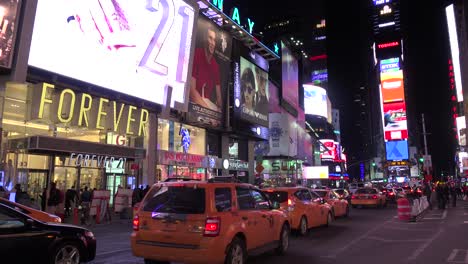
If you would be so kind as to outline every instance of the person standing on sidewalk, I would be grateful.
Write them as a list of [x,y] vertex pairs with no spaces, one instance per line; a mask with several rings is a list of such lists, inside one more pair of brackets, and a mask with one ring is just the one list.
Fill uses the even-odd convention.
[[453,182],[450,186],[450,194],[452,201],[452,207],[456,207],[457,194],[455,185],[454,184]]
[[432,210],[432,204],[431,200],[432,190],[429,182],[427,182],[424,184],[424,188],[423,190],[424,194],[427,198],[427,199],[429,206],[429,210]]
[[51,186],[49,193],[49,196],[47,202],[47,212],[55,215],[56,213],[57,215],[57,207],[60,203],[60,192],[56,187],[56,183],[52,181]]
[[83,212],[82,218],[81,220],[81,224],[86,225],[89,219],[90,214],[90,210],[92,198],[92,195],[87,186],[85,186],[84,190],[81,195],[81,204]]

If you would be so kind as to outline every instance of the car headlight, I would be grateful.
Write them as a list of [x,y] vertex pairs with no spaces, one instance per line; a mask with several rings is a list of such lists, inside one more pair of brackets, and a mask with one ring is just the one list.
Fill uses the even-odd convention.
[[94,236],[93,232],[89,231],[85,231],[84,235],[89,238],[94,238]]

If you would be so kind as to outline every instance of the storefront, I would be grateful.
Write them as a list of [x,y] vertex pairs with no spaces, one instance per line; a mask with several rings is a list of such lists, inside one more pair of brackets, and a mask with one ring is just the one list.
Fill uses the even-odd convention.
[[299,160],[291,159],[268,159],[270,160],[265,160],[261,163],[257,163],[256,168],[259,173],[264,186],[280,186],[295,185],[302,180],[302,169],[303,161]]
[[81,189],[85,187],[92,189],[107,189],[114,193],[119,185],[125,188],[134,188],[139,180],[141,164],[146,155],[147,138],[148,110],[139,108],[123,102],[114,101],[110,99],[44,83],[34,85],[30,84],[7,83],[3,101],[4,107],[2,123],[2,169],[5,176],[1,184],[10,189],[17,183],[33,198],[38,200],[44,189],[49,187],[49,182],[55,182],[60,190],[64,191],[70,188]]

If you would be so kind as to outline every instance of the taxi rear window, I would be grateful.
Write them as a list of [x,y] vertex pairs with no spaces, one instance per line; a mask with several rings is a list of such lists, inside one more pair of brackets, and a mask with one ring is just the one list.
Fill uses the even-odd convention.
[[265,192],[265,193],[268,197],[270,200],[275,202],[282,203],[287,202],[288,198],[288,192],[282,191],[274,191],[272,192]]
[[143,204],[143,211],[152,212],[186,214],[203,214],[205,211],[205,189],[200,187],[196,188],[189,186],[181,185],[183,186],[155,186],[148,194]]
[[375,194],[378,192],[374,189],[358,189],[356,192],[356,194]]

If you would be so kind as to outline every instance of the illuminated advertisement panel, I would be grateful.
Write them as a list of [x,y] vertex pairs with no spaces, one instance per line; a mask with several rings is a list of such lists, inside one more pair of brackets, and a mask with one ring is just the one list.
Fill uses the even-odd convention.
[[164,104],[166,87],[172,87],[171,106],[186,112],[188,103],[188,87],[191,65],[193,45],[192,40],[195,19],[198,14],[198,8],[182,0],[140,1],[136,4],[134,0],[69,1],[57,0],[38,0],[28,64],[33,67],[86,82],[158,104]]
[[329,177],[329,167],[327,166],[315,166],[305,167],[304,165],[302,174],[305,179],[328,179]]
[[319,141],[321,142],[320,147],[320,152],[321,152],[320,156],[321,160],[334,160],[336,157],[336,148],[334,140],[328,139],[320,139]]
[[385,59],[380,61],[380,71],[381,73],[400,70],[400,62],[399,58],[392,58],[388,59]]
[[373,0],[374,5],[376,6],[386,4],[391,2],[391,0]]
[[453,68],[455,80],[455,85],[458,103],[464,101],[463,97],[462,80],[461,76],[460,55],[459,46],[458,42],[457,29],[455,17],[454,5],[452,4],[446,7],[446,15],[449,35],[450,49],[453,62]]
[[458,141],[460,146],[465,146],[466,144],[466,121],[465,116],[461,116],[456,118],[457,130]]
[[384,131],[385,136],[385,140],[399,140],[408,138],[407,125],[406,110],[406,106],[405,102],[399,102],[395,103],[384,103],[383,106]]
[[192,122],[200,123],[212,127],[220,127],[223,120],[223,113],[226,103],[226,97],[228,86],[230,81],[231,63],[230,57],[231,55],[232,39],[227,33],[221,30],[214,23],[199,16],[197,23],[197,34],[194,54],[190,89],[188,119]]
[[299,84],[298,77],[299,79],[298,66],[298,62],[297,60],[287,46],[281,41],[282,59],[282,98],[292,105],[296,110],[298,106],[298,89]]
[[19,15],[21,0],[0,0],[0,67],[11,68],[12,59],[14,50],[17,28],[18,23],[17,22]]
[[398,141],[390,141],[386,142],[386,157],[388,161],[401,160],[405,160],[409,158],[408,147],[407,141],[405,140],[400,140]]
[[388,71],[380,74],[381,80],[381,88],[383,104],[384,103],[399,101],[404,101],[404,90],[403,73],[402,69],[397,71]]
[[268,118],[269,112],[269,97],[268,92],[269,88],[268,73],[263,70],[246,59],[242,57],[240,59],[240,65],[235,64],[234,75],[235,80],[234,87],[234,95],[235,99],[234,103],[238,113],[240,114],[240,118],[254,124],[257,124],[268,128],[269,122]]
[[306,84],[303,85],[304,89],[304,104],[305,114],[321,116],[328,119],[328,114],[327,95],[326,90],[318,86]]

